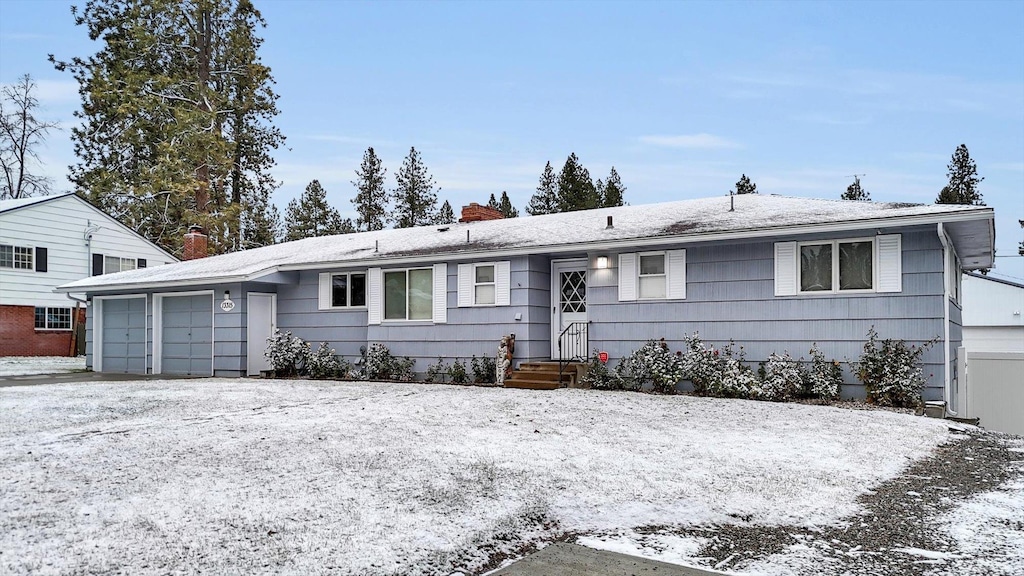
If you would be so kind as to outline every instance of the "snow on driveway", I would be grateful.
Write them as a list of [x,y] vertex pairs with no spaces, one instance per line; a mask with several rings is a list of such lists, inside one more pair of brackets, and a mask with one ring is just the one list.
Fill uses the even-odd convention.
[[81,371],[85,371],[85,356],[73,357],[54,357],[0,357],[0,377],[30,375],[63,373]]
[[0,573],[102,573],[451,574],[454,570],[477,571],[493,552],[512,551],[562,530],[585,532],[664,524],[683,525],[737,522],[739,517],[763,524],[818,525],[834,523],[857,510],[856,496],[922,457],[949,437],[944,422],[894,413],[748,401],[574,390],[534,391],[434,385],[209,379],[56,385],[0,389]]

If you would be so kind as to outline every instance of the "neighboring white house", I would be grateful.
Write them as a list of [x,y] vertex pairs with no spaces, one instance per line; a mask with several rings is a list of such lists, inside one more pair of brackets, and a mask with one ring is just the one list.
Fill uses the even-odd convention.
[[995,277],[965,272],[962,285],[963,297],[963,344],[969,351],[988,352],[1011,352],[1024,353],[1024,284]]
[[48,196],[0,201],[0,356],[43,355],[68,355],[71,351],[73,329],[84,317],[84,302],[78,302],[70,295],[54,292],[54,287],[89,276],[176,262],[175,258],[129,228],[74,194]]

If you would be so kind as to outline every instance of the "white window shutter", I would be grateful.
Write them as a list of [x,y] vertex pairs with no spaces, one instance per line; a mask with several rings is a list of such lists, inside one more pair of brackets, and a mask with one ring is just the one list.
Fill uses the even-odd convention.
[[443,263],[433,264],[433,323],[438,324],[447,323],[447,264]]
[[500,306],[506,306],[510,305],[510,261],[500,261],[495,263],[495,305]]
[[367,272],[367,288],[368,320],[368,324],[373,325],[381,325],[383,304],[382,297],[382,268],[369,268]]
[[328,272],[319,273],[319,302],[318,306],[319,310],[326,310],[331,308],[332,300],[332,274]]
[[686,257],[685,250],[673,250],[666,253],[667,275],[667,290],[666,294],[668,299],[685,299],[686,295]]
[[637,255],[634,253],[619,254],[618,283],[619,301],[633,301],[637,299],[638,286],[637,267]]
[[880,235],[876,237],[877,251],[877,273],[876,292],[902,292],[902,261],[901,234],[892,235]]
[[474,272],[474,268],[472,264],[458,264],[458,271],[457,285],[458,293],[458,307],[469,307],[473,305]]
[[791,296],[797,294],[798,282],[797,242],[780,242],[774,244],[775,254],[775,296]]

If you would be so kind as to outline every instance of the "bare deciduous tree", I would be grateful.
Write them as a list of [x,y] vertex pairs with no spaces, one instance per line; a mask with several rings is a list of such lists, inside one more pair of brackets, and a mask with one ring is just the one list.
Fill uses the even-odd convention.
[[37,85],[27,73],[12,84],[4,86],[0,92],[0,168],[3,172],[3,180],[0,184],[0,199],[14,199],[49,193],[51,184],[50,178],[31,172],[35,165],[40,162],[36,149],[44,143],[50,130],[58,127],[57,122],[47,122],[35,117],[39,106],[38,99],[33,95]]

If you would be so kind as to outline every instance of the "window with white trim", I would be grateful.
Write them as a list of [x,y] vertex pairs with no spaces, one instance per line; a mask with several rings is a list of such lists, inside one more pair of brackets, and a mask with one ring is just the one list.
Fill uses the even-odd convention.
[[496,283],[495,266],[492,264],[476,264],[474,267],[474,286],[473,290],[474,298],[474,305],[495,305]]
[[662,251],[658,253],[639,253],[638,288],[638,295],[640,299],[664,299],[666,295],[666,272],[665,255]]
[[29,270],[33,269],[33,248],[21,246],[4,245],[0,245],[0,268],[25,269]]
[[870,239],[823,241],[799,243],[799,293],[829,293],[874,290],[874,241]]
[[954,251],[950,248],[947,252],[947,263],[948,271],[949,293],[950,299],[955,303],[959,304],[960,300],[962,269],[959,260]]
[[331,275],[331,308],[338,308],[361,307],[366,307],[366,273],[341,273]]
[[384,311],[383,320],[433,320],[433,268],[416,268],[403,270],[387,270],[383,272]]
[[103,274],[109,274],[123,271],[134,270],[137,268],[137,260],[134,258],[125,258],[114,256],[104,256],[104,267]]
[[72,326],[72,309],[68,307],[35,307],[35,329],[40,330],[70,330]]

